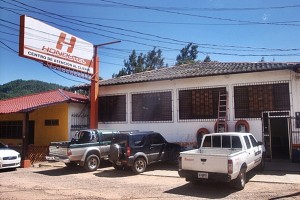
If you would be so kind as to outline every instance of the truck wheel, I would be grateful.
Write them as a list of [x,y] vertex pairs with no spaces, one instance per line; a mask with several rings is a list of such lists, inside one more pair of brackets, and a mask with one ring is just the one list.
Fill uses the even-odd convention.
[[178,165],[179,163],[180,150],[178,150],[174,148],[170,153],[169,158],[169,163],[174,165]]
[[238,176],[234,181],[234,187],[239,190],[240,190],[244,189],[246,182],[246,171],[245,169],[241,169]]
[[137,174],[144,172],[146,169],[146,162],[144,158],[137,158],[134,162],[132,167],[131,167],[133,172]]
[[98,169],[100,162],[100,160],[98,156],[93,154],[91,155],[89,155],[86,159],[84,165],[85,170],[90,171],[94,171]]

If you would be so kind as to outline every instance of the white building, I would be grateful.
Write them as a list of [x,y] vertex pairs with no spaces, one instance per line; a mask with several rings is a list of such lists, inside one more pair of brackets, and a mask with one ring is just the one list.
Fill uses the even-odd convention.
[[100,83],[99,114],[99,127],[121,130],[152,130],[162,133],[168,141],[195,146],[204,132],[218,132],[216,123],[219,119],[222,123],[222,119],[219,115],[219,94],[227,93],[226,121],[226,131],[245,131],[253,133],[257,139],[265,142],[269,158],[280,158],[287,159],[291,158],[293,149],[300,147],[300,95],[300,63],[276,63],[272,62],[252,63],[240,63],[200,62],[195,64],[177,66],[139,73],[102,81]]

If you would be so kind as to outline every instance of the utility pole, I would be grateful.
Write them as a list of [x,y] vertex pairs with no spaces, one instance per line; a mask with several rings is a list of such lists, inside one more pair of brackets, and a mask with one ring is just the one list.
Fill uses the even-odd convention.
[[122,42],[120,41],[113,41],[115,42],[103,43],[105,44],[94,45],[93,65],[94,74],[93,75],[91,79],[90,94],[90,128],[93,129],[97,129],[98,127],[98,109],[99,83],[99,62],[98,51],[98,47],[112,44]]

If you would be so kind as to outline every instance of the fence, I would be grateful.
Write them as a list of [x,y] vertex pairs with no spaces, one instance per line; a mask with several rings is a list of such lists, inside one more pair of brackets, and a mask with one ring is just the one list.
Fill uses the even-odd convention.
[[[45,146],[29,145],[27,150],[26,157],[26,158],[30,160],[31,164],[44,161],[47,160],[44,158],[48,155],[49,151],[49,145]],[[10,148],[15,150],[22,154],[22,146],[9,146]]]

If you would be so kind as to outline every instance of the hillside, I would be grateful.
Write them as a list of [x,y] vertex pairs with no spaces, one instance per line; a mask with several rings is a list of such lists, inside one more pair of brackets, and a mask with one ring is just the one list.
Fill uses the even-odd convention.
[[0,86],[0,100],[16,97],[22,96],[30,94],[38,93],[57,89],[61,89],[68,90],[68,88],[57,84],[42,82],[43,81],[32,80],[24,81],[26,80],[17,79],[19,80],[12,81],[8,83],[1,85]]

